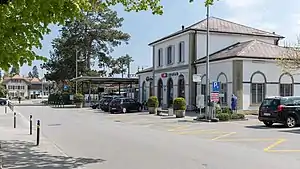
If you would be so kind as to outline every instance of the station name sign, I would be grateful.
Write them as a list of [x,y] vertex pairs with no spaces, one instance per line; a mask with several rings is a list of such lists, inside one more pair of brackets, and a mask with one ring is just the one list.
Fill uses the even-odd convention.
[[178,76],[180,74],[178,72],[175,72],[171,73],[162,73],[161,76],[163,78],[174,76]]

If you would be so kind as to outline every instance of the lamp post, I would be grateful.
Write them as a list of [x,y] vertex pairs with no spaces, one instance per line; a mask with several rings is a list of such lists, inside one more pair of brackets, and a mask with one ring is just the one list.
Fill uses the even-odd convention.
[[209,108],[210,104],[210,80],[209,76],[210,78],[209,65],[209,5],[207,5],[206,8],[206,14],[207,18],[206,16],[207,23],[206,28],[207,28],[206,35],[206,98],[207,96],[206,105],[205,112],[206,116],[210,117],[209,112],[210,114],[210,106]]
[[77,56],[78,58],[77,53],[77,49],[75,49],[75,54],[76,60],[75,58],[76,66],[76,71],[75,69],[76,76],[75,74],[76,79],[75,83],[76,83],[75,85],[76,95],[78,91],[78,86],[76,85],[78,85],[77,81],[78,73],[78,60]]

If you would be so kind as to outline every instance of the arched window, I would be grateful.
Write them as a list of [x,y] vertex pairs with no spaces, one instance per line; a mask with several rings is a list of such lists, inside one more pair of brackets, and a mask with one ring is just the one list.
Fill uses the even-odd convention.
[[142,102],[145,102],[146,100],[146,89],[145,80],[142,84]]
[[258,72],[253,73],[250,80],[251,82],[251,104],[260,104],[263,100],[265,98],[266,90],[266,78],[264,74],[262,72],[258,71]]
[[149,83],[149,97],[152,96],[153,96],[153,84],[151,80]]
[[183,75],[180,75],[178,79],[178,97],[182,97],[185,98],[185,80]]
[[293,76],[287,73],[285,73],[281,75],[279,79],[279,92],[280,96],[291,96],[295,95],[293,93],[294,90],[293,87],[294,81]]
[[227,99],[228,101],[227,96],[228,89],[227,82],[228,84],[227,77],[224,73],[220,73],[217,79],[218,83],[219,81],[221,85],[220,88],[220,94],[222,94],[220,98],[220,102],[221,106],[226,106],[227,104]]
[[158,83],[157,87],[158,85],[157,95],[160,107],[163,102],[163,83],[162,79],[160,79],[159,78]]
[[167,101],[168,107],[170,107],[173,101],[173,82],[172,78],[169,78],[167,84],[167,99],[168,103]]

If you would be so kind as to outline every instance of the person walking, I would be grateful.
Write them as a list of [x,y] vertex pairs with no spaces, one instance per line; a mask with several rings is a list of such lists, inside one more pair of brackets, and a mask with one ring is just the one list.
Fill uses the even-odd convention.
[[236,114],[237,110],[237,97],[233,94],[232,93],[231,104],[231,109],[233,113],[235,112]]

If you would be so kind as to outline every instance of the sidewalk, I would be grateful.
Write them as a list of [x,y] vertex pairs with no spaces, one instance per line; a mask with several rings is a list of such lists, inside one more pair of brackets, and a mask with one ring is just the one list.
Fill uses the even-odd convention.
[[76,158],[70,157],[66,154],[61,151],[52,143],[44,137],[40,137],[40,145],[36,147],[36,130],[33,131],[33,135],[29,135],[29,126],[25,128],[26,121],[22,120],[20,116],[17,117],[18,121],[17,128],[13,128],[13,115],[10,110],[8,114],[4,114],[4,108],[0,106],[0,141],[1,145],[0,152],[0,162],[2,162],[2,165],[0,165],[3,169],[41,169],[39,168],[48,169],[53,169],[57,168],[64,169],[73,169],[80,168],[84,165],[92,163],[96,163],[95,159],[83,158]]

